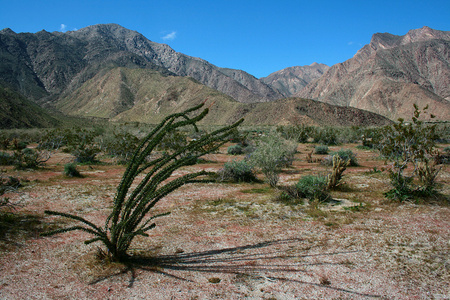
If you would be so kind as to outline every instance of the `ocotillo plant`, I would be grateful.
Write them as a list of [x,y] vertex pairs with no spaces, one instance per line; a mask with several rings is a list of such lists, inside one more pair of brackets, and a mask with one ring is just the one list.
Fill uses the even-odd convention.
[[[243,120],[238,121],[232,125],[224,127],[190,142],[185,146],[172,153],[167,153],[148,161],[149,156],[158,146],[165,136],[182,127],[191,126],[198,130],[196,124],[208,114],[208,107],[199,112],[204,103],[180,113],[173,114],[165,118],[141,143],[136,150],[128,166],[118,187],[114,200],[113,210],[106,220],[104,227],[98,226],[83,218],[75,215],[53,211],[45,211],[46,214],[61,216],[81,222],[81,226],[74,226],[46,233],[45,236],[76,230],[81,230],[93,234],[93,238],[85,241],[86,245],[100,240],[106,247],[111,260],[122,261],[127,259],[129,249],[133,240],[137,235],[148,236],[147,231],[156,226],[151,220],[169,213],[148,216],[151,209],[164,197],[178,188],[188,183],[211,181],[206,177],[210,173],[203,171],[187,174],[168,182],[164,181],[169,178],[174,171],[184,166],[193,164],[197,161],[198,157],[217,150],[227,139],[233,131]],[[133,190],[132,186],[139,174],[146,174]]]

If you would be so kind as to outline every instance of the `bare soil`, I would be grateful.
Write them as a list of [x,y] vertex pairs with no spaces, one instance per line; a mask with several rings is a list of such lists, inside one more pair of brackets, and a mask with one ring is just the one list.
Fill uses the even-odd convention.
[[[156,219],[157,225],[148,238],[136,238],[131,251],[136,259],[134,264],[126,265],[103,262],[97,258],[99,245],[82,243],[90,236],[82,232],[74,232],[43,238],[38,234],[51,228],[66,226],[71,222],[57,217],[43,215],[44,210],[48,209],[80,215],[101,226],[110,211],[115,191],[125,168],[102,158],[103,164],[78,166],[85,178],[67,178],[62,173],[64,164],[72,159],[69,154],[55,154],[44,169],[33,171],[17,171],[7,167],[7,174],[21,178],[27,184],[16,193],[8,195],[12,201],[21,203],[14,212],[12,227],[4,227],[0,239],[0,299],[367,299],[450,299],[450,208],[442,199],[449,196],[450,167],[443,166],[438,179],[442,196],[422,203],[407,202],[399,204],[386,201],[382,195],[390,188],[385,164],[374,151],[356,149],[354,144],[330,148],[335,151],[345,147],[356,153],[360,166],[348,168],[344,174],[344,185],[332,193],[334,201],[317,207],[305,200],[298,203],[287,203],[279,200],[280,192],[264,183],[227,183],[195,184],[184,186],[161,201],[153,213],[172,212],[169,216]],[[279,185],[291,185],[307,174],[325,174],[330,170],[318,162],[306,163],[306,154],[313,149],[313,144],[300,145],[294,166],[283,171]],[[219,170],[226,161],[242,158],[227,155],[225,146],[221,152],[207,156],[209,162],[180,169],[175,176],[200,169]],[[312,155],[319,160],[324,156]]]

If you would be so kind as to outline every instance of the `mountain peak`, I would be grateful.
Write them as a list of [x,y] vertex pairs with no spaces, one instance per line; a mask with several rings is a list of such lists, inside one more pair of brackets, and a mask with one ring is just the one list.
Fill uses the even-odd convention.
[[427,26],[417,29],[409,30],[407,34],[401,36],[388,33],[377,33],[373,35],[370,44],[370,46],[375,50],[392,48],[398,46],[416,42],[421,42],[436,39],[450,40],[450,31],[443,31],[435,30]]
[[16,34],[12,29],[8,28],[5,28],[1,30],[0,33],[1,34]]
[[450,31],[443,31],[435,30],[427,26],[424,26],[424,27],[417,29],[410,30],[405,36],[403,36],[402,44],[407,44],[407,43],[423,41],[434,39],[439,39],[450,40]]

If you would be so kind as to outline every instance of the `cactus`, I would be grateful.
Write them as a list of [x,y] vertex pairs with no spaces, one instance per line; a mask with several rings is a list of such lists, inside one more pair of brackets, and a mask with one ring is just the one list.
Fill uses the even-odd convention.
[[[108,250],[109,258],[114,261],[125,261],[129,256],[127,252],[134,238],[139,235],[148,236],[147,231],[155,227],[154,219],[169,214],[165,213],[151,216],[147,216],[152,208],[164,197],[178,188],[186,184],[196,182],[206,182],[211,181],[207,176],[209,172],[203,171],[187,174],[169,182],[165,182],[173,172],[182,167],[196,162],[198,157],[214,151],[224,144],[230,135],[243,120],[204,135],[199,139],[192,142],[172,153],[160,156],[149,161],[148,157],[154,151],[167,135],[182,127],[191,126],[198,130],[196,124],[208,114],[208,107],[196,114],[204,105],[203,103],[199,105],[180,113],[176,113],[168,116],[151,132],[141,142],[137,148],[118,186],[114,201],[113,210],[106,220],[104,227],[98,226],[83,218],[75,215],[53,211],[45,211],[46,214],[60,216],[81,222],[81,226],[78,225],[45,233],[45,236],[76,230],[81,230],[92,234],[93,238],[84,242],[88,244],[98,241],[102,242]],[[133,190],[133,184],[141,173],[146,175]]]
[[335,154],[332,158],[332,171],[327,177],[327,189],[332,189],[338,186],[339,183],[342,178],[343,173],[350,164],[350,159],[345,160],[341,158],[338,154]]

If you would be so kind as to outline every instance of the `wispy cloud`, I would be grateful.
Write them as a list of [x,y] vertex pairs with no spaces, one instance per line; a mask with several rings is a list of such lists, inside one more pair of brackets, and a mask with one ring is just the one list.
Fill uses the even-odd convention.
[[169,33],[162,37],[163,40],[174,40],[176,37],[176,33],[177,35],[176,31],[173,31]]
[[355,42],[351,41],[349,42],[348,43],[349,47],[350,46],[354,44],[354,43]]
[[67,25],[63,24],[61,24],[60,29],[61,32],[65,32],[67,29]]

